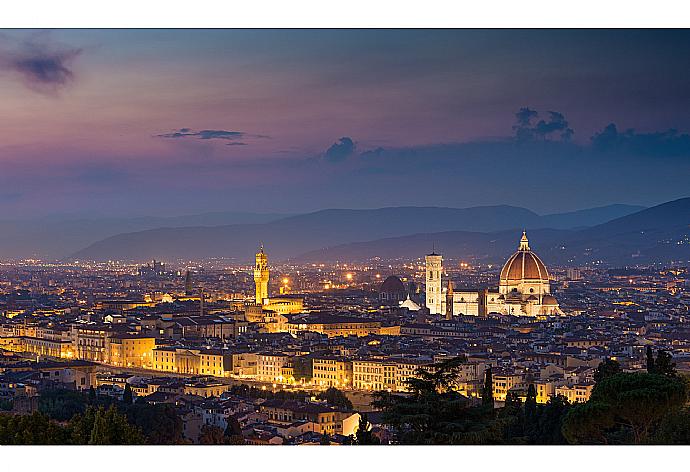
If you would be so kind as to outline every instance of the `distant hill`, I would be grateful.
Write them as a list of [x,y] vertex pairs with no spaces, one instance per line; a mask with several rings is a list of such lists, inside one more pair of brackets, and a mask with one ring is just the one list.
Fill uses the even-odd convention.
[[[690,261],[690,198],[684,198],[634,213],[586,229],[572,230],[545,229],[529,231],[530,246],[548,263],[577,265],[599,260],[611,264],[627,264],[657,262]],[[456,231],[418,234],[335,246],[308,252],[294,258],[298,262],[364,261],[376,257],[384,259],[409,258],[415,254],[420,257],[426,253],[433,244],[437,251],[450,258],[461,258],[488,263],[500,263],[517,248],[520,232],[506,231],[481,233]]]
[[72,259],[95,260],[115,259],[122,260],[144,260],[155,258],[171,260],[184,258],[199,259],[210,257],[223,257],[249,261],[260,242],[265,244],[273,261],[282,260],[310,251],[342,244],[422,233],[453,231],[476,232],[491,232],[521,228],[542,228],[550,222],[561,227],[580,227],[585,222],[633,211],[637,208],[621,205],[543,217],[525,208],[503,205],[460,209],[433,207],[399,207],[365,210],[332,209],[289,217],[262,224],[228,225],[213,227],[160,228],[145,231],[121,234],[99,241],[73,255]]
[[117,234],[163,227],[198,226],[214,226],[232,224],[250,224],[263,223],[286,217],[285,214],[266,214],[242,212],[214,212],[171,217],[100,218],[90,218],[65,216],[28,220],[0,220],[0,258],[60,258],[79,250],[96,241]]
[[564,213],[545,215],[541,217],[541,226],[545,228],[562,229],[569,229],[581,227],[588,227],[596,225],[621,217],[638,212],[646,208],[641,206],[618,204],[615,204],[606,206]]

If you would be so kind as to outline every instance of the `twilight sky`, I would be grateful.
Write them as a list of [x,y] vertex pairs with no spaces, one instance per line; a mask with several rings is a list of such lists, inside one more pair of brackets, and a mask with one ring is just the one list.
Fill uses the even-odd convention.
[[366,208],[400,205],[468,206],[507,203],[545,213],[616,203],[652,205],[690,194],[690,31],[610,30],[63,30],[52,31],[0,30],[0,219],[66,213],[96,215],[175,215],[207,211],[301,212],[325,208]]

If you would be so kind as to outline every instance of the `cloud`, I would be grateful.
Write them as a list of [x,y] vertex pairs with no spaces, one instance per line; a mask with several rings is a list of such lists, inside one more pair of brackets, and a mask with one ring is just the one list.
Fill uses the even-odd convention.
[[548,111],[548,120],[538,120],[539,114],[537,111],[524,107],[515,114],[516,124],[512,127],[515,132],[515,137],[518,141],[545,140],[549,139],[554,140],[568,141],[573,136],[574,132],[562,113],[554,111]]
[[72,66],[74,62],[83,51],[78,48],[49,44],[44,37],[18,43],[5,37],[0,45],[5,47],[0,49],[0,70],[11,72],[19,76],[27,88],[45,95],[55,95],[75,80],[75,75]]
[[355,154],[356,145],[350,137],[341,137],[339,140],[327,149],[324,156],[327,161],[334,162],[340,162]]
[[241,140],[245,140],[248,138],[268,138],[268,136],[262,135],[250,134],[240,131],[214,130],[209,129],[196,131],[190,128],[181,128],[172,132],[155,135],[156,137],[170,139],[174,139],[187,138],[203,140],[215,140],[228,141],[225,145],[232,146],[245,146],[249,144]]
[[643,156],[658,156],[673,157],[690,155],[690,134],[680,133],[674,129],[663,131],[647,133],[640,133],[631,128],[620,132],[614,123],[610,123],[601,131],[592,135],[591,144],[595,151],[610,153],[622,153]]

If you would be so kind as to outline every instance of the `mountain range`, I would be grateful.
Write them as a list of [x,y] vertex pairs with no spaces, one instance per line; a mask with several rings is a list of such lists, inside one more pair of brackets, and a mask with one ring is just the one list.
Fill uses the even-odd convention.
[[289,215],[272,213],[267,214],[243,212],[210,212],[188,215],[168,217],[133,217],[129,218],[101,217],[91,217],[64,215],[32,219],[0,220],[0,258],[30,258],[59,259],[78,251],[96,241],[121,233],[164,227],[201,226],[214,226],[232,224],[252,224],[263,223],[288,216]]
[[[690,260],[690,198],[684,198],[646,209],[586,228],[556,229],[538,229],[529,231],[530,246],[548,263],[567,265],[580,265],[599,261],[604,264],[612,265],[643,264],[658,262],[687,264]],[[295,258],[296,262],[363,261],[378,257],[385,260],[426,254],[432,246],[446,257],[480,261],[486,263],[500,263],[517,248],[520,232],[512,230],[481,233],[462,231],[451,231],[435,233],[424,233],[335,246],[305,253]]]
[[[586,236],[588,231],[614,221],[654,209],[625,205],[614,205],[560,214],[540,215],[521,207],[499,205],[466,208],[414,207],[397,207],[368,210],[333,209],[282,218],[262,223],[236,224],[213,226],[166,227],[119,234],[100,240],[73,254],[69,259],[90,260],[146,260],[154,258],[166,260],[193,260],[214,257],[222,257],[248,263],[259,244],[264,243],[272,261],[291,260],[300,261],[361,260],[373,257],[398,258],[425,254],[437,240],[439,249],[469,257],[486,258],[495,253],[502,259],[515,245],[522,229],[528,229],[544,247],[550,247],[567,237],[577,247],[597,235]],[[559,259],[567,258],[568,250],[560,250]]]

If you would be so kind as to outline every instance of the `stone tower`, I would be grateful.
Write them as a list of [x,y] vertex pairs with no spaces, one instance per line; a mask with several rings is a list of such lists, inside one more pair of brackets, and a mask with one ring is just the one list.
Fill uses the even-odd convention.
[[454,315],[453,310],[454,306],[453,287],[453,282],[449,279],[447,283],[446,300],[446,320],[452,320]]
[[426,288],[425,292],[426,296],[426,306],[430,311],[431,314],[441,314],[442,310],[442,304],[443,300],[441,275],[442,271],[442,256],[432,252],[425,257],[426,276],[425,280],[426,284]]
[[264,250],[263,246],[262,244],[260,250],[256,255],[256,262],[254,270],[255,292],[256,305],[262,305],[264,299],[268,298],[268,287],[269,277],[268,260]]
[[185,295],[189,297],[192,293],[193,288],[192,283],[191,274],[189,270],[186,270],[185,277]]

